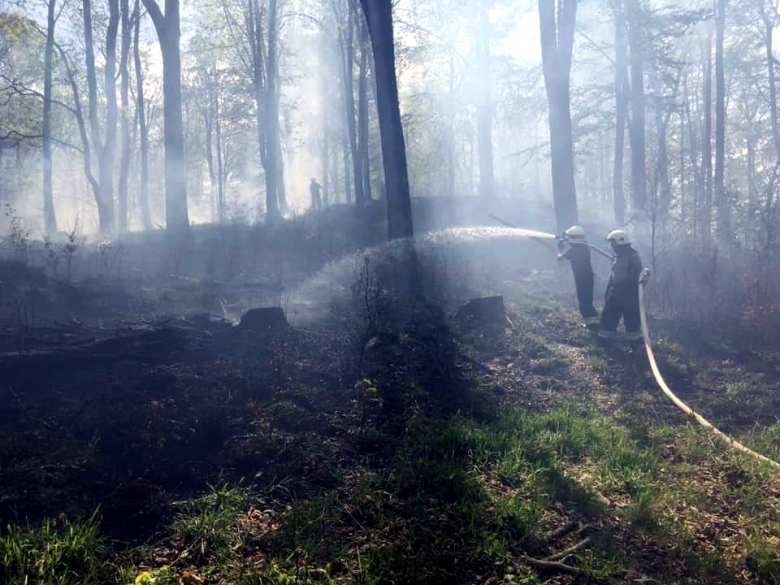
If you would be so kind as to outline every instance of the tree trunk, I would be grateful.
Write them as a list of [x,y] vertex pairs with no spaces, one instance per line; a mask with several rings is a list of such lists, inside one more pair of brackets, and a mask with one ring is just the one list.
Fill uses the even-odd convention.
[[265,153],[267,164],[265,172],[266,194],[266,208],[267,216],[270,221],[276,221],[281,217],[278,194],[278,177],[280,145],[278,103],[275,97],[277,90],[277,60],[278,56],[277,13],[277,0],[269,0],[268,17],[268,50],[267,54],[265,115],[266,149]]
[[776,80],[775,63],[773,51],[773,33],[775,25],[774,8],[772,10],[772,14],[766,14],[763,0],[760,4],[765,27],[765,32],[764,39],[769,91],[769,105],[773,142],[777,159],[780,160],[780,125],[778,121],[777,98],[777,87]]
[[445,195],[452,197],[455,195],[455,138],[456,134],[455,129],[455,117],[456,113],[455,98],[455,54],[454,49],[451,49],[449,62],[448,111],[448,118],[447,131],[448,135],[447,156],[447,182]]
[[214,132],[213,113],[213,100],[209,100],[209,102],[202,110],[205,134],[205,151],[209,180],[210,195],[211,219],[213,223],[217,223],[221,222],[221,216],[218,205],[218,194],[216,168],[214,161],[214,157],[213,136]]
[[143,228],[148,231],[153,228],[148,196],[148,128],[146,120],[142,65],[140,55],[139,37],[140,27],[140,0],[135,0],[134,13],[134,27],[133,52],[136,81],[136,106],[140,135],[140,162],[141,160],[139,195],[139,203]]
[[487,7],[484,0],[480,0],[479,13],[478,37],[476,41],[477,59],[480,74],[478,103],[477,108],[477,145],[480,174],[480,181],[479,190],[482,197],[491,198],[495,195],[494,178],[494,166],[492,132],[493,105],[492,100],[492,72],[490,48],[490,30],[487,12]]
[[548,0],[539,0],[540,27],[543,69],[549,108],[549,116],[553,196],[558,233],[578,223],[577,201],[574,177],[574,162],[572,125],[570,107],[570,74],[577,4],[576,0],[560,0],[556,11],[555,3]]
[[730,220],[730,212],[725,191],[725,126],[726,116],[725,93],[724,50],[725,16],[726,0],[717,0],[716,7],[716,46],[715,50],[716,88],[716,120],[715,143],[715,165],[714,188],[715,203],[717,210],[717,222],[718,236],[720,240],[726,241],[731,231]]
[[627,96],[626,31],[626,23],[621,0],[615,0],[615,92],[616,114],[615,143],[614,162],[612,183],[613,197],[613,208],[616,225],[625,225],[624,162],[625,146],[625,135],[627,107]]
[[395,59],[392,5],[389,0],[361,0],[367,22],[372,43],[374,59],[374,73],[377,85],[377,105],[382,147],[388,219],[388,239],[414,237],[406,152],[399,102],[395,65]]
[[105,140],[101,140],[101,133],[98,118],[98,106],[97,83],[94,52],[92,20],[91,0],[83,0],[82,4],[84,31],[85,55],[88,89],[90,130],[92,142],[97,156],[98,164],[97,193],[96,200],[98,211],[99,227],[101,234],[109,234],[113,229],[114,210],[113,191],[113,166],[116,135],[117,113],[115,79],[116,40],[119,21],[118,0],[109,0],[109,21],[106,35],[105,80],[104,92],[106,101],[106,117]]
[[711,33],[708,27],[707,38],[702,48],[703,84],[703,102],[704,114],[702,134],[702,171],[704,187],[704,198],[701,211],[701,231],[703,250],[709,250],[711,239],[713,191],[712,154],[711,136],[712,132],[712,79],[711,46],[712,42]]
[[347,0],[348,8],[348,15],[346,27],[346,34],[340,31],[339,38],[342,56],[341,63],[344,96],[345,116],[352,162],[352,179],[354,187],[356,209],[362,209],[365,202],[365,196],[363,186],[362,167],[357,134],[356,119],[356,109],[354,97],[354,88],[353,73],[355,57],[354,31],[357,19],[356,0]]
[[[217,86],[216,108],[214,112],[214,123],[216,144],[217,164],[217,171],[216,175],[217,181],[217,204],[218,216],[220,224],[224,223],[226,218],[225,183],[226,181],[225,176],[222,135],[218,91],[219,85]],[[220,80],[216,80],[218,84]]]
[[42,131],[43,169],[43,202],[45,233],[52,236],[57,230],[57,225],[53,197],[53,164],[51,131],[52,91],[52,66],[54,47],[54,38],[56,23],[56,0],[48,0],[46,38],[44,68],[44,89]]
[[359,19],[361,55],[359,66],[358,99],[358,139],[360,166],[364,196],[366,202],[370,202],[372,198],[371,191],[371,181],[369,147],[369,122],[368,99],[368,60],[370,48],[367,27],[363,19]]
[[646,188],[645,135],[645,111],[643,38],[641,33],[642,29],[642,16],[638,0],[626,0],[626,4],[629,21],[629,38],[631,81],[631,119],[629,127],[629,131],[631,146],[631,170],[632,204],[635,209],[645,209],[647,202]]
[[177,235],[188,235],[190,231],[187,200],[182,111],[181,79],[180,27],[179,0],[165,0],[165,12],[164,16],[155,0],[143,0],[144,5],[151,16],[157,33],[161,49],[163,66],[163,94],[165,165],[165,202],[167,231]]
[[121,0],[122,36],[120,63],[121,89],[120,93],[121,105],[121,146],[120,171],[118,187],[118,227],[119,233],[125,233],[128,228],[128,187],[131,152],[130,131],[129,100],[129,56],[131,41],[131,18],[129,12],[129,0]]

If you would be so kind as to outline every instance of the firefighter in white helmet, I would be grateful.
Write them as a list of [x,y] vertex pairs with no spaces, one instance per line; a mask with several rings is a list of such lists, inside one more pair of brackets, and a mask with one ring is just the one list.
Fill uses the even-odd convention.
[[[594,291],[594,274],[592,266],[590,249],[586,242],[584,229],[579,226],[571,226],[558,240],[558,260],[570,260],[574,279],[580,312],[588,329],[599,329],[599,317],[593,303]],[[570,245],[566,251],[566,244]]]
[[617,327],[622,317],[626,332],[626,339],[633,345],[638,344],[642,339],[639,300],[639,293],[640,277],[647,278],[638,252],[632,248],[630,236],[624,230],[616,229],[609,233],[607,237],[615,254],[613,261],[611,274],[606,291],[606,302],[601,317],[599,338],[607,342],[617,338]]

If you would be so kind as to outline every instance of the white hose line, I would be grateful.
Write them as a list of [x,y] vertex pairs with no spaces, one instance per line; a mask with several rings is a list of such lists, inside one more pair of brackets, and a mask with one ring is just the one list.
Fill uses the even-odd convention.
[[668,386],[662,376],[655,359],[650,340],[644,301],[644,285],[640,283],[639,288],[640,315],[643,337],[647,354],[655,380],[669,399],[679,408],[689,416],[695,418],[698,423],[707,428],[726,442],[731,447],[742,452],[753,456],[760,460],[780,470],[780,463],[750,449],[727,435],[715,427],[701,415],[697,413],[680,400]]

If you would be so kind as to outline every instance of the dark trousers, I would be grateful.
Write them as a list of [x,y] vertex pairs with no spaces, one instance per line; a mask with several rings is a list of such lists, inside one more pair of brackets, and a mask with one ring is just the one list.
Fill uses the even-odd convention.
[[615,294],[607,297],[605,306],[602,312],[600,330],[599,336],[606,339],[613,339],[617,336],[616,331],[622,317],[624,322],[626,333],[626,339],[630,341],[637,341],[641,339],[641,320],[638,299],[632,301],[618,298]]
[[594,291],[594,276],[592,272],[581,272],[583,273],[574,272],[575,283],[580,312],[583,318],[589,326],[598,324],[598,313],[595,308],[593,303]]

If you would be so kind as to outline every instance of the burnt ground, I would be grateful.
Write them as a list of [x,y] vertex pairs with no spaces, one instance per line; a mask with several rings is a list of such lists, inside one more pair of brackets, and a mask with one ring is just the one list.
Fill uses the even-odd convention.
[[[459,294],[503,293],[512,326],[461,323],[451,317],[452,299],[438,290],[425,257],[418,278],[429,288],[410,292],[391,275],[356,286],[340,307],[335,302],[320,320],[269,330],[248,330],[194,309],[203,285],[180,282],[166,293],[91,284],[69,291],[85,309],[44,325],[12,318],[4,323],[0,372],[0,525],[39,527],[48,518],[63,529],[98,510],[102,543],[89,563],[54,566],[67,583],[130,583],[145,572],[159,583],[777,583],[780,578],[780,485],[775,473],[729,451],[682,416],[656,389],[641,355],[597,348],[572,310],[565,275],[521,269],[503,272],[481,290],[465,284]],[[777,355],[764,345],[701,342],[706,333],[655,321],[662,370],[679,395],[721,427],[772,458],[780,456]],[[10,563],[3,569],[7,583],[24,582]]]

